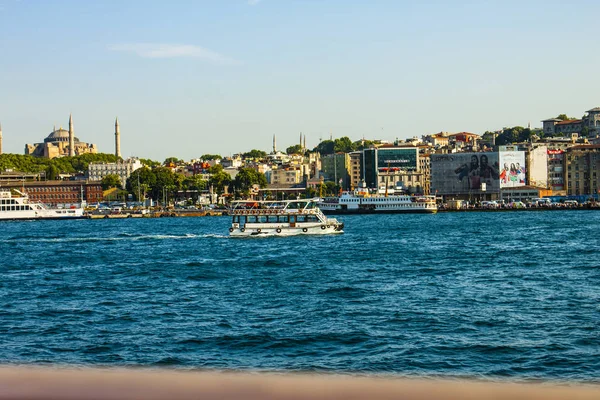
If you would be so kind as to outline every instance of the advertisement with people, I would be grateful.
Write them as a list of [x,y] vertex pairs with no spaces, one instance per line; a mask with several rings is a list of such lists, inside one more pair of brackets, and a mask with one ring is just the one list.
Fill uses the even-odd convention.
[[499,182],[499,170],[498,153],[494,152],[488,152],[486,153],[465,153],[443,154],[435,154],[431,155],[431,184],[432,190],[437,190],[439,194],[463,194],[483,192],[498,192],[500,187]]
[[525,152],[521,151],[501,151],[499,154],[499,160],[501,168],[499,175],[501,188],[525,186],[526,184],[525,156]]

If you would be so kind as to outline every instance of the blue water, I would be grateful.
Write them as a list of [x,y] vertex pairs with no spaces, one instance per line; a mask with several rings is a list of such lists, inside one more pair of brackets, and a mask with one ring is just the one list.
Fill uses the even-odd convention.
[[301,371],[489,378],[600,381],[600,211],[542,211],[490,213],[446,213],[431,215],[343,216],[347,231],[342,236],[230,239],[226,236],[229,220],[225,217],[19,222],[0,222],[0,364],[57,364]]

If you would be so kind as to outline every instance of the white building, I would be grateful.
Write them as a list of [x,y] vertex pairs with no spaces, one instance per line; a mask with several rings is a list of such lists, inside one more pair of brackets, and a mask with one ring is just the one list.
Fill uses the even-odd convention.
[[107,163],[103,162],[99,163],[90,163],[88,167],[88,175],[90,180],[95,181],[100,181],[106,176],[111,174],[120,176],[123,188],[125,187],[127,179],[129,178],[134,171],[142,167],[143,165],[138,158],[129,158],[129,159],[116,162],[117,163]]

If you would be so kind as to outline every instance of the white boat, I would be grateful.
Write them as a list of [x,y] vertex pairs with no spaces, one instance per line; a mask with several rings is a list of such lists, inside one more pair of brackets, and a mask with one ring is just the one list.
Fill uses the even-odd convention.
[[327,218],[316,205],[317,199],[301,199],[299,200],[271,201],[255,201],[249,200],[232,202],[229,213],[232,217],[232,223],[229,229],[230,236],[235,237],[264,236],[262,235],[280,236],[303,235],[319,235],[339,233],[343,233],[344,224],[333,218]]
[[355,192],[344,192],[338,197],[323,198],[317,204],[324,214],[359,214],[363,213],[367,214],[380,213],[437,213],[437,206],[435,196],[387,195],[372,195]]
[[0,189],[0,220],[25,220],[48,219],[64,219],[85,218],[82,208],[64,208],[66,209],[51,208],[42,203],[36,202],[30,202],[27,194],[14,189]]

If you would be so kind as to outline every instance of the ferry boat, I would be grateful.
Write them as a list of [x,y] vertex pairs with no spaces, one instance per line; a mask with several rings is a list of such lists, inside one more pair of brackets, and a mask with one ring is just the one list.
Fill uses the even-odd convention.
[[82,208],[67,208],[65,209],[51,208],[39,202],[29,202],[29,198],[26,194],[14,189],[0,189],[0,220],[25,220],[48,219],[68,219],[85,218]]
[[437,206],[435,196],[387,195],[382,195],[378,194],[372,195],[355,192],[344,192],[338,197],[325,198],[318,202],[318,207],[326,214],[359,214],[363,213],[367,214],[380,213],[437,213]]
[[229,232],[231,237],[243,237],[269,235],[276,236],[307,235],[319,235],[339,233],[343,233],[344,224],[334,218],[327,218],[316,205],[317,199],[302,199],[298,200],[270,201],[259,201],[245,200],[232,202],[230,209],[232,217],[232,222]]

